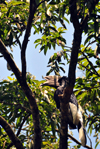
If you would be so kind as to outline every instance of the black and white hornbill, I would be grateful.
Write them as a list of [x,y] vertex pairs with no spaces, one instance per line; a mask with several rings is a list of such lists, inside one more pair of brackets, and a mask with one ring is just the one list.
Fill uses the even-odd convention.
[[[86,133],[84,128],[83,127],[83,121],[82,114],[78,106],[78,103],[76,98],[73,92],[70,97],[69,105],[68,114],[68,120],[69,128],[72,129],[78,129],[79,134],[79,138],[81,141],[82,146],[86,146]],[[60,109],[60,101],[59,97],[60,99],[59,95],[64,93],[63,92],[63,91],[66,86],[66,83],[68,83],[68,78],[64,76],[63,77],[59,76],[46,76],[43,78],[47,81],[41,85],[44,86],[48,86],[55,87],[56,89],[55,93],[54,94],[54,99],[56,103],[57,108]]]

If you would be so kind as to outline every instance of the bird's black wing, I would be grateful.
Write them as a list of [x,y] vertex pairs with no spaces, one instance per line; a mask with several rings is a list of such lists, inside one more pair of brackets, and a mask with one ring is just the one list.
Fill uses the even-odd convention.
[[75,95],[74,94],[73,92],[70,97],[70,102],[76,105],[78,109],[78,103]]
[[56,103],[57,108],[60,109],[60,100],[58,95],[62,94],[63,92],[63,87],[58,87],[54,94],[54,99]]

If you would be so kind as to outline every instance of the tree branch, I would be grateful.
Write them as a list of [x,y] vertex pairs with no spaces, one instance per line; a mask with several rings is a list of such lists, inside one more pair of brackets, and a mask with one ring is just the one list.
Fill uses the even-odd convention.
[[[69,134],[68,133],[68,137],[78,144],[81,145],[81,143],[72,136]],[[88,149],[93,149],[93,148],[87,145],[84,147]]]
[[86,58],[94,72],[99,78],[100,76],[96,70],[95,69],[95,68],[92,63],[84,53],[84,52],[81,51],[81,52],[85,58]]
[[41,147],[41,143],[42,139],[41,134],[41,130],[39,116],[39,112],[38,107],[36,102],[35,97],[32,91],[29,87],[26,81],[27,80],[24,80],[20,71],[16,65],[14,61],[10,55],[10,54],[3,43],[1,39],[0,40],[0,51],[3,55],[6,60],[14,73],[22,88],[25,94],[29,101],[30,106],[32,113],[34,128],[34,149],[42,148]]
[[17,149],[21,148],[19,149],[24,149],[24,148],[21,142],[14,133],[11,127],[7,122],[1,115],[0,117],[0,124],[4,129],[7,133],[9,137],[12,141],[13,143],[16,147]]
[[74,27],[77,32],[80,28],[80,24],[77,16],[77,11],[76,4],[76,0],[71,0],[69,1],[70,7],[69,8],[71,15],[71,19]]
[[30,0],[30,9],[28,21],[26,30],[24,38],[22,45],[21,54],[22,68],[22,76],[25,81],[26,79],[26,58],[25,54],[27,46],[29,40],[28,39],[30,35],[31,29],[33,18],[37,8],[35,0]]
[[[89,15],[87,14],[85,18],[84,17],[83,22],[79,23],[77,15],[76,0],[70,0],[69,2],[70,6],[69,10],[70,8],[71,18],[72,22],[75,29],[74,34],[73,46],[72,47],[71,60],[69,68],[69,72],[68,76],[69,80],[69,84],[72,86],[74,86],[75,80],[75,72],[77,63],[78,55],[79,50],[81,41],[82,32],[86,23],[88,20]],[[95,8],[95,6],[99,1],[100,0],[94,0],[93,2],[94,6]],[[92,13],[92,11],[94,9],[90,9]]]
[[[17,132],[16,136],[19,136],[20,133],[23,125],[27,119],[30,115],[30,113],[26,116],[25,116]],[[7,149],[8,149],[13,146],[13,142],[11,142],[7,147]]]
[[[80,145],[81,145],[81,142],[80,142],[72,136],[69,134],[68,135],[69,139],[73,140],[74,142]],[[86,145],[85,148],[92,149],[94,148],[89,147],[91,146]],[[56,132],[59,132],[58,128],[57,130],[56,128]]]
[[28,115],[24,117],[23,121],[20,126],[16,135],[19,136],[21,129],[23,125],[28,118],[31,114],[30,112],[29,114],[26,114]]
[[60,95],[61,101],[60,105],[61,109],[61,122],[60,139],[60,149],[64,149],[68,148],[68,140],[67,142],[68,138],[68,112],[70,96],[71,96],[75,82],[75,72],[78,58],[78,54],[80,46],[82,33],[81,27],[79,23],[78,17],[77,17],[76,0],[71,0],[69,1],[70,7],[71,19],[75,30],[74,33],[74,37],[72,49],[71,56],[71,61],[70,61],[68,77],[69,82],[65,88],[63,93],[64,94]]
[[85,66],[78,62],[79,66],[80,65],[87,70],[92,73],[94,73],[90,70],[92,69],[89,69]]
[[91,7],[90,7],[89,10],[89,11],[86,16],[82,21],[80,24],[81,24],[81,27],[83,31],[84,27],[86,24],[90,15],[93,10],[92,8],[90,8],[93,7],[94,5],[94,9],[96,5],[98,4],[99,0],[93,0]]
[[5,149],[6,139],[3,144],[3,149]]
[[80,48],[81,40],[82,32],[81,27],[79,23],[77,15],[76,0],[72,1],[74,0],[70,0],[70,10],[72,22],[75,29],[74,34],[73,47],[72,45],[71,59],[69,67],[69,75],[68,73],[69,85],[73,87],[74,87],[75,80],[76,76],[75,78],[75,72],[77,63],[79,48]]
[[8,63],[15,75],[19,82],[20,80],[21,82],[21,75],[22,75],[20,71],[12,58],[10,54],[6,48],[4,44],[0,38],[0,51],[3,55],[5,59]]
[[59,95],[59,96],[61,100],[60,104],[61,112],[61,122],[60,137],[60,149],[67,149],[68,147],[68,116],[69,102],[70,96],[72,92],[73,88],[68,87],[67,86],[64,90],[63,94]]
[[[73,24],[74,28],[74,37],[72,49],[71,55],[71,59],[70,63],[69,68],[68,78],[69,82],[68,86],[64,89],[63,95],[60,96],[62,96],[61,103],[62,106],[61,107],[61,132],[67,131],[67,133],[65,133],[65,137],[67,141],[68,133],[67,126],[65,126],[69,124],[68,123],[66,119],[63,118],[64,116],[67,118],[68,110],[67,111],[65,108],[67,107],[67,109],[68,109],[68,106],[67,102],[69,102],[70,96],[73,90],[73,89],[75,82],[76,77],[75,75],[76,67],[78,59],[78,55],[80,47],[82,35],[83,28],[82,25],[84,26],[84,25],[88,19],[88,16],[86,16],[86,18],[84,20],[83,24],[80,24],[77,16],[77,13],[76,0],[70,0],[69,2],[70,6],[69,8],[71,16],[71,20]],[[63,142],[63,144],[66,142],[62,140],[65,138],[61,138],[60,142]],[[62,147],[59,149],[63,149]],[[64,106],[63,103],[65,104]],[[63,120],[63,119],[64,119],[64,123]],[[68,149],[68,144],[67,147]],[[64,100],[64,102],[62,101]],[[63,126],[62,124],[63,123]]]

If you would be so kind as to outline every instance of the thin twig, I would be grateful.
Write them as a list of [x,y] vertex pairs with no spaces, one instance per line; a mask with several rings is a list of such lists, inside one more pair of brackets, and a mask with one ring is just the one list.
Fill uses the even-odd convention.
[[23,125],[28,118],[31,114],[32,113],[28,113],[24,118],[20,126],[16,135],[17,136],[19,136],[20,133]]
[[19,42],[19,38],[20,38],[22,34],[20,34],[17,38],[17,34],[16,36],[16,40],[12,43],[15,44],[17,41],[18,43],[21,51],[21,43]]
[[5,145],[7,141],[5,140],[3,144],[3,149],[5,149]]
[[94,41],[88,43],[88,44],[85,48],[85,49],[92,44],[96,42],[96,40],[92,40]]
[[[75,138],[69,134],[68,135],[69,139],[71,139],[76,143],[80,145],[81,145],[81,142],[80,142]],[[93,148],[87,145],[84,147],[88,149],[93,149]],[[57,129],[56,128],[56,132],[60,133],[61,132]]]
[[85,58],[86,58],[90,65],[93,70],[98,77],[100,77],[100,76],[96,70],[95,69],[92,63],[84,53],[84,52],[81,51],[81,52]]
[[79,66],[80,65],[87,70],[92,73],[94,73],[90,70],[92,69],[89,69],[85,66],[78,62]]
[[[70,138],[75,142],[80,145],[82,144],[72,136],[69,134],[68,135],[69,139]],[[87,145],[84,147],[88,149],[93,149],[93,148]]]
[[42,1],[36,6],[39,7],[39,5],[48,0],[44,0]]
[[[30,113],[26,116],[25,116],[17,132],[16,136],[20,136],[19,135],[22,129],[22,127],[25,122],[30,115]],[[13,145],[12,141],[7,147],[7,149],[11,149],[9,148],[13,146]]]
[[90,138],[86,132],[86,134],[87,136],[90,141],[90,145],[92,149],[92,142]]

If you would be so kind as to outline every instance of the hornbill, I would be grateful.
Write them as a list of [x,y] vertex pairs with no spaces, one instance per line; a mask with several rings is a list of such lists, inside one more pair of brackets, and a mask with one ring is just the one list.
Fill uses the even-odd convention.
[[[86,146],[86,141],[87,143],[86,136],[86,132],[84,128],[83,127],[83,121],[82,114],[78,106],[78,103],[76,98],[73,92],[70,97],[69,103],[68,116],[68,120],[69,128],[72,129],[78,129],[79,134],[79,138],[81,141],[82,146]],[[44,86],[50,86],[56,88],[56,90],[54,94],[54,99],[56,103],[57,108],[60,110],[60,99],[59,95],[63,94],[64,89],[66,86],[68,82],[68,78],[64,76],[63,77],[59,76],[46,76],[43,78],[47,81],[41,85]]]

